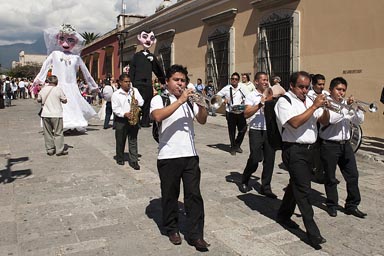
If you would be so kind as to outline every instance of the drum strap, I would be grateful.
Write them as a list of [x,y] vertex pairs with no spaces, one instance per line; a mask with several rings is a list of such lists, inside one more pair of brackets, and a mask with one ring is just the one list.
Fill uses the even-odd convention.
[[[232,89],[234,88],[230,87],[230,91],[231,105],[235,104],[233,102],[233,94]],[[238,92],[239,91],[242,95],[243,100],[245,97],[244,93],[242,92],[240,88],[239,88]]]

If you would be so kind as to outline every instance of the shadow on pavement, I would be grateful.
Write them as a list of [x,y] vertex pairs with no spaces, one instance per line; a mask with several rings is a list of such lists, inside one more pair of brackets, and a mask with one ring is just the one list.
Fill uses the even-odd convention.
[[384,155],[384,139],[381,138],[364,136],[362,142],[361,146],[360,146],[359,150],[363,150],[368,152],[375,153],[380,155]]
[[[148,217],[149,218],[154,220],[154,221],[157,225],[161,234],[165,236],[169,236],[168,235],[162,224],[162,213],[161,198],[156,198],[158,199],[152,199],[149,203],[149,204],[146,208],[145,213]],[[186,214],[184,209],[184,205],[183,203],[179,201],[178,204],[178,208],[179,214],[178,219],[178,223],[180,231],[185,237],[186,235]]]
[[230,145],[219,143],[218,144],[214,144],[206,145],[209,147],[221,150],[226,152],[230,152]]
[[[257,195],[250,193],[237,196],[240,200],[244,202],[250,209],[257,211],[261,214],[277,222],[276,217],[277,213],[274,209],[278,208],[281,203],[281,199],[272,199],[262,196]],[[284,225],[278,224],[297,237],[302,241],[317,250],[323,248],[319,245],[312,245],[309,241],[307,237],[306,232],[300,228],[296,229],[290,228]]]
[[4,184],[13,182],[17,179],[20,179],[25,178],[31,175],[32,173],[31,169],[26,169],[22,170],[12,171],[12,166],[18,163],[24,162],[29,160],[29,157],[21,157],[17,158],[9,158],[7,161],[6,169],[0,170],[0,183],[4,183]]

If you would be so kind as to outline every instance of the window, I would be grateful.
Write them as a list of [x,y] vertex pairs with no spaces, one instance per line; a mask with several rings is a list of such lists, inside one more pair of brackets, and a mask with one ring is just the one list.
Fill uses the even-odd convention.
[[159,48],[158,55],[158,59],[164,71],[171,66],[171,46],[166,46],[168,47],[164,47],[160,49]]
[[295,24],[298,22],[298,14],[290,12],[281,14],[277,13],[274,13],[268,17],[268,19],[260,23],[259,27],[258,44],[259,42],[258,51],[258,70],[266,72],[270,77],[275,76],[280,76],[281,80],[281,84],[286,90],[289,86],[289,78],[291,73],[298,70],[298,37],[297,35],[298,25]]
[[216,91],[219,90],[228,84],[228,72],[229,58],[228,54],[229,36],[229,32],[220,32],[216,33],[208,38],[208,47],[207,70],[207,81],[212,80],[214,85],[216,86]]

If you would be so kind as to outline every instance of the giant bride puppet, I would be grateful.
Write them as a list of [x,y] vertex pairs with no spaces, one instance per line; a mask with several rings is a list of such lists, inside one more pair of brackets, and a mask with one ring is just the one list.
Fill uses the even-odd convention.
[[64,24],[57,28],[51,28],[44,30],[44,37],[48,56],[44,63],[39,73],[34,80],[34,84],[44,84],[47,76],[51,74],[58,76],[58,86],[62,88],[68,100],[67,104],[63,104],[63,121],[65,130],[74,129],[85,132],[88,125],[88,120],[97,114],[89,103],[81,96],[77,83],[77,73],[80,68],[90,90],[94,90],[98,88],[95,82],[81,58],[80,55],[84,40],[81,36],[71,25]]

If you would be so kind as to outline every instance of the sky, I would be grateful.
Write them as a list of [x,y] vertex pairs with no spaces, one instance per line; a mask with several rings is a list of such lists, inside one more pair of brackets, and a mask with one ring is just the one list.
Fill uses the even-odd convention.
[[[32,43],[42,36],[44,28],[57,27],[64,23],[73,25],[79,33],[88,32],[102,35],[116,27],[117,17],[122,11],[122,2],[124,2],[126,7],[125,14],[150,15],[154,13],[156,8],[164,0],[0,0],[0,45],[5,45],[17,43]],[[177,0],[172,0],[173,4]]]

